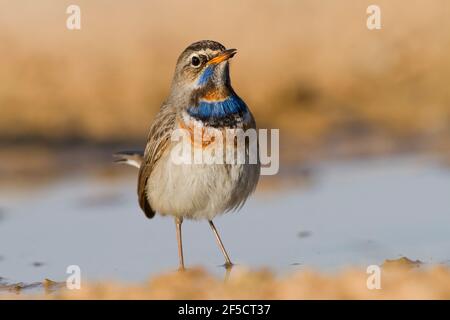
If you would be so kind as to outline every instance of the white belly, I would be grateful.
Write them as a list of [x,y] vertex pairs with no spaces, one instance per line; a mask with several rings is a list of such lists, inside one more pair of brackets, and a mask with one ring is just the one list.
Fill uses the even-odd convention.
[[169,215],[191,219],[206,219],[211,220],[217,215],[237,208],[244,203],[247,198],[254,190],[259,178],[260,168],[259,164],[177,164],[173,162],[168,151],[158,161],[147,182],[147,197],[152,208],[161,215]]

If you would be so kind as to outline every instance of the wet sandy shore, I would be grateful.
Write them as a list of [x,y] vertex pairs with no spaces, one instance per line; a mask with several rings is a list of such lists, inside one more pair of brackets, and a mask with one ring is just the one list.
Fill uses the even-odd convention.
[[241,267],[234,267],[230,274],[225,274],[225,279],[211,274],[200,268],[193,268],[185,272],[169,272],[155,276],[143,283],[134,285],[112,282],[83,283],[80,290],[56,289],[63,285],[49,282],[41,284],[46,288],[46,293],[33,294],[25,293],[13,288],[8,288],[10,292],[0,295],[0,299],[450,299],[450,268],[442,266],[419,267],[417,262],[404,258],[394,261],[387,261],[381,266],[380,289],[368,289],[367,284],[369,275],[362,268],[354,269],[350,268],[334,274],[327,274],[309,270],[298,271],[287,276],[279,277],[267,270],[251,270]]

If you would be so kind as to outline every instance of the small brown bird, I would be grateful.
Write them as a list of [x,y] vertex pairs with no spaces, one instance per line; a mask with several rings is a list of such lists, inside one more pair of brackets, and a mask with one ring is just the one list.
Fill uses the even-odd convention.
[[[148,218],[152,218],[156,212],[164,216],[168,215],[175,217],[178,244],[180,269],[184,269],[181,228],[183,219],[207,219],[226,260],[225,267],[233,266],[212,220],[217,215],[240,208],[256,187],[260,172],[259,157],[255,163],[227,163],[224,154],[215,155],[215,163],[174,163],[170,153],[183,141],[172,141],[171,136],[176,129],[202,130],[200,132],[223,132],[229,129],[238,129],[247,130],[256,128],[255,120],[247,106],[232,88],[229,72],[229,61],[236,53],[235,49],[227,49],[216,41],[204,40],[192,44],[183,51],[178,59],[169,96],[163,104],[150,129],[148,140],[144,153],[121,153],[118,161],[139,167],[138,194],[140,206]],[[204,149],[218,142],[211,139],[206,143],[192,143],[192,148]],[[251,151],[246,143],[245,154]]]

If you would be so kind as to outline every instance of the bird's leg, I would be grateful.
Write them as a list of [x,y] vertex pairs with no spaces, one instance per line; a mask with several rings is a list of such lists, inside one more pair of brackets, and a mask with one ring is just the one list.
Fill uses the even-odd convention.
[[177,237],[178,247],[179,265],[179,269],[180,271],[184,271],[185,270],[184,263],[183,251],[182,242],[182,236],[181,227],[183,220],[182,218],[176,217],[175,220]]
[[215,235],[218,245],[219,245],[222,252],[226,261],[225,264],[225,268],[228,269],[232,267],[233,265],[227,253],[223,244],[216,228],[212,220],[208,220],[209,224]]

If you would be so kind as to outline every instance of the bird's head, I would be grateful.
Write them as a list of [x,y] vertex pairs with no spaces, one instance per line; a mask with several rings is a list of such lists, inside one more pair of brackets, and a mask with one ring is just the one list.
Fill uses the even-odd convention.
[[177,95],[190,95],[194,94],[198,96],[205,95],[227,95],[231,90],[231,86],[229,72],[229,64],[228,60],[236,54],[236,49],[227,49],[221,44],[217,42],[209,40],[203,40],[192,44],[185,49],[181,54],[178,59],[172,86],[172,94]]
[[247,107],[243,101],[237,95],[232,88],[229,73],[229,59],[233,57],[236,53],[236,49],[227,49],[218,42],[208,40],[204,40],[192,44],[183,51],[178,60],[173,81],[169,100],[170,104],[176,106],[185,117],[201,121],[205,125],[215,127],[236,127],[243,121],[249,120]]

